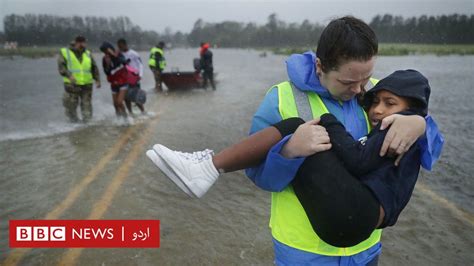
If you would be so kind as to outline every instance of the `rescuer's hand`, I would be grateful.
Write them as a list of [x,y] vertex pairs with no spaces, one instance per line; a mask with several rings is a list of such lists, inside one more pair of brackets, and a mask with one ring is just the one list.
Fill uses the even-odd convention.
[[70,75],[72,76],[69,76],[68,78],[73,86],[74,85],[76,84],[76,80],[75,80],[74,76]]
[[384,118],[380,129],[383,130],[391,125],[384,140],[380,153],[380,156],[385,156],[386,154],[390,156],[397,156],[395,163],[397,166],[403,156],[417,140],[421,136],[425,133],[426,125],[425,119],[423,117],[416,115],[405,116],[403,115],[395,114]]

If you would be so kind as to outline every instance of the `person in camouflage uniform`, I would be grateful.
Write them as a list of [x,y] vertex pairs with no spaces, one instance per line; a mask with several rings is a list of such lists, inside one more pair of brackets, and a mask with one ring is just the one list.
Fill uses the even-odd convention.
[[92,89],[94,80],[98,89],[101,86],[99,72],[95,62],[89,50],[86,49],[86,39],[82,36],[77,36],[74,42],[71,43],[69,48],[62,48],[58,58],[58,67],[60,75],[63,77],[65,91],[63,97],[63,105],[65,108],[65,113],[71,123],[81,122],[77,114],[77,107],[80,105],[82,117],[82,121],[86,123],[92,118]]

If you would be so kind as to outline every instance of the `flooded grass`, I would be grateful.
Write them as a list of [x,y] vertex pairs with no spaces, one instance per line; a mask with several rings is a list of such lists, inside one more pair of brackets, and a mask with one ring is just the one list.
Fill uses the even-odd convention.
[[[474,55],[474,44],[412,44],[390,43],[381,43],[379,46],[379,56],[393,56],[416,55],[432,54],[440,56],[445,55]],[[0,49],[0,57],[8,57],[12,58],[16,56],[20,56],[28,58],[36,58],[53,57],[57,55],[61,47],[53,47],[44,46],[40,47],[23,47],[13,50]],[[296,53],[302,53],[309,50],[315,51],[317,47],[311,47],[286,47],[262,49],[263,50],[271,50],[274,54],[281,55],[288,55]]]
[[59,53],[60,47],[49,47],[45,46],[47,47],[21,47],[17,49],[0,49],[0,56],[5,57],[10,57],[12,58],[16,56],[20,56],[28,58],[36,58],[51,57],[55,56]]
[[[445,55],[450,55],[454,54],[461,55],[474,55],[474,44],[412,44],[390,43],[380,43],[379,46],[379,56],[392,56],[415,55],[433,54],[438,56]],[[285,47],[287,48],[273,48],[272,51],[276,54],[287,55],[295,53],[301,53],[310,50],[316,51],[315,47],[305,47],[291,48]]]

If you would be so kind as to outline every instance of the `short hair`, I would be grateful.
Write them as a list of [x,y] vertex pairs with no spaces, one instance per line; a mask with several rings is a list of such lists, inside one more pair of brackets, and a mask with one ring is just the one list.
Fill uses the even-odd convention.
[[162,41],[161,40],[158,44],[158,47],[164,47],[165,45],[166,44]]
[[121,39],[118,39],[117,44],[120,44],[127,45],[127,41],[123,38],[119,38]]
[[75,37],[75,41],[76,43],[79,42],[86,42],[87,40],[83,35],[79,35]]
[[378,41],[374,32],[364,21],[351,16],[345,16],[331,21],[322,32],[318,42],[316,55],[320,59],[323,72],[328,72],[332,70],[337,70],[340,65],[350,60],[369,60],[378,53]]

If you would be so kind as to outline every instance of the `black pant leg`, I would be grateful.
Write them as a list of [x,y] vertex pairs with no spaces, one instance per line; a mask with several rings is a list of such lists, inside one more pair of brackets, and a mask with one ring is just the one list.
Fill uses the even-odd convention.
[[368,187],[361,182],[347,171],[342,162],[333,151],[329,151],[321,152],[308,157],[299,169],[295,178],[292,183],[293,188],[307,215],[316,234],[327,243],[339,247],[348,247],[353,246],[367,239],[376,227],[379,216],[379,203]]

